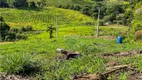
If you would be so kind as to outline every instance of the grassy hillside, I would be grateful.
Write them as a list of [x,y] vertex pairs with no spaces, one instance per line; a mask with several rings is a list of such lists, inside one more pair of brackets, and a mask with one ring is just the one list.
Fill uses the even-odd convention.
[[[35,25],[36,22],[36,29],[37,28],[43,29],[42,28],[43,24],[44,26],[44,28],[46,24],[55,24],[56,22],[56,18],[58,18],[58,24],[60,25],[65,24],[63,25],[68,24],[83,24],[90,23],[91,21],[91,24],[94,20],[91,18],[82,14],[79,12],[71,10],[62,9],[58,8],[48,7],[49,8],[45,8],[40,10],[25,10],[5,8],[1,8],[0,11],[1,11],[1,15],[8,24],[13,27],[18,26],[18,27],[26,25]],[[38,24],[39,27],[37,27]]]

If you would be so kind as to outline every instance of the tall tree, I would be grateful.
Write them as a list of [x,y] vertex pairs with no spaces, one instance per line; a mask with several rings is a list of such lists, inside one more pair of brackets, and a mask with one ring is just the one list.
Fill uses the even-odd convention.
[[14,4],[14,7],[28,7],[28,3],[27,0],[15,0],[13,4]]

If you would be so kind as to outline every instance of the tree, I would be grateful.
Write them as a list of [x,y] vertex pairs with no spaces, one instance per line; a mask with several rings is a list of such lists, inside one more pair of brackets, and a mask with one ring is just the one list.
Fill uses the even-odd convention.
[[0,16],[0,21],[2,21],[3,23],[3,20],[4,22],[3,17]]
[[53,28],[51,24],[48,26],[46,31],[49,32],[50,39],[53,38],[53,31],[56,30],[54,27]]
[[0,7],[9,7],[8,2],[7,4],[6,0],[0,0]]
[[14,7],[28,7],[28,5],[27,0],[15,0],[13,4],[14,4]]
[[1,16],[0,17],[0,40],[4,40],[5,38],[5,37],[10,29],[10,27],[6,24]]

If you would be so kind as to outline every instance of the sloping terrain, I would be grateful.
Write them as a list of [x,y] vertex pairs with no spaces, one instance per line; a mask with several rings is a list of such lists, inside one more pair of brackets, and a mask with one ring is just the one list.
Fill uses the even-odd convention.
[[49,8],[46,8],[38,10],[39,9],[35,10],[26,10],[18,9],[2,8],[0,9],[1,13],[1,15],[7,23],[11,26],[17,26],[28,25],[32,25],[36,23],[36,25],[38,24],[42,25],[47,24],[56,24],[56,17],[58,21],[59,26],[61,24],[84,24],[95,21],[92,18],[82,14],[80,12],[76,11],[63,9],[51,7],[47,7]]

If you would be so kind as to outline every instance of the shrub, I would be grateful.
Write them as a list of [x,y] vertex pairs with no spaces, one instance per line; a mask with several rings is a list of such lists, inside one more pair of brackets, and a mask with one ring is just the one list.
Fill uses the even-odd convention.
[[103,67],[104,63],[104,60],[101,58],[96,57],[92,56],[85,56],[77,59],[73,59],[68,61],[56,62],[51,64],[53,65],[50,65],[50,68],[48,65],[47,71],[44,75],[47,80],[72,80],[73,78],[73,76],[78,75],[84,73],[95,73],[99,72],[101,73],[104,69],[104,65]]
[[80,6],[76,5],[74,5],[73,9],[78,11],[82,8]]
[[19,39],[27,39],[28,36],[27,35],[23,33],[21,34],[22,33],[18,33],[16,35],[18,40]]
[[142,30],[139,30],[135,32],[135,39],[138,40],[142,40]]
[[56,6],[59,8],[60,8],[64,7],[61,5]]
[[30,1],[32,2],[29,2],[29,7],[33,8],[37,8],[36,3],[34,1]]
[[23,32],[32,31],[33,30],[32,26],[28,25],[26,26],[21,27],[21,31]]
[[4,18],[0,16],[0,21],[5,21],[2,19]]
[[32,56],[30,54],[24,53],[20,54],[22,53],[12,53],[14,54],[10,54],[4,55],[0,61],[0,68],[2,68],[2,70],[8,74],[13,74],[11,73],[16,74],[22,74],[31,75],[35,73],[35,74],[41,70],[41,67],[39,62],[37,61],[32,61]]
[[135,20],[132,22],[133,28],[134,31],[141,30],[142,29],[142,25],[140,21]]
[[8,32],[10,28],[9,25],[8,26],[5,22],[1,21],[0,22],[0,34],[1,40],[4,40],[6,35],[7,35]]
[[39,61],[30,61],[29,64],[27,64],[23,66],[23,70],[20,71],[20,73],[23,73],[29,75],[34,75],[39,72],[41,71],[41,65]]
[[130,9],[126,10],[126,11],[123,16],[123,20],[122,21],[123,25],[129,25],[131,22],[133,18],[133,11]]
[[15,8],[16,7],[28,7],[28,5],[27,0],[15,0],[13,4]]
[[4,55],[0,61],[0,69],[1,67],[3,71],[7,73],[19,73],[19,72],[24,70],[24,68],[23,67],[28,64],[30,63],[31,56],[27,54],[15,53],[11,54],[8,54]]
[[12,32],[10,32],[6,35],[5,40],[8,41],[12,41],[16,40],[16,33]]
[[9,6],[6,2],[1,0],[0,3],[0,7],[9,7]]
[[20,30],[19,29],[14,27],[15,28],[11,28],[10,31],[11,32],[18,33]]

